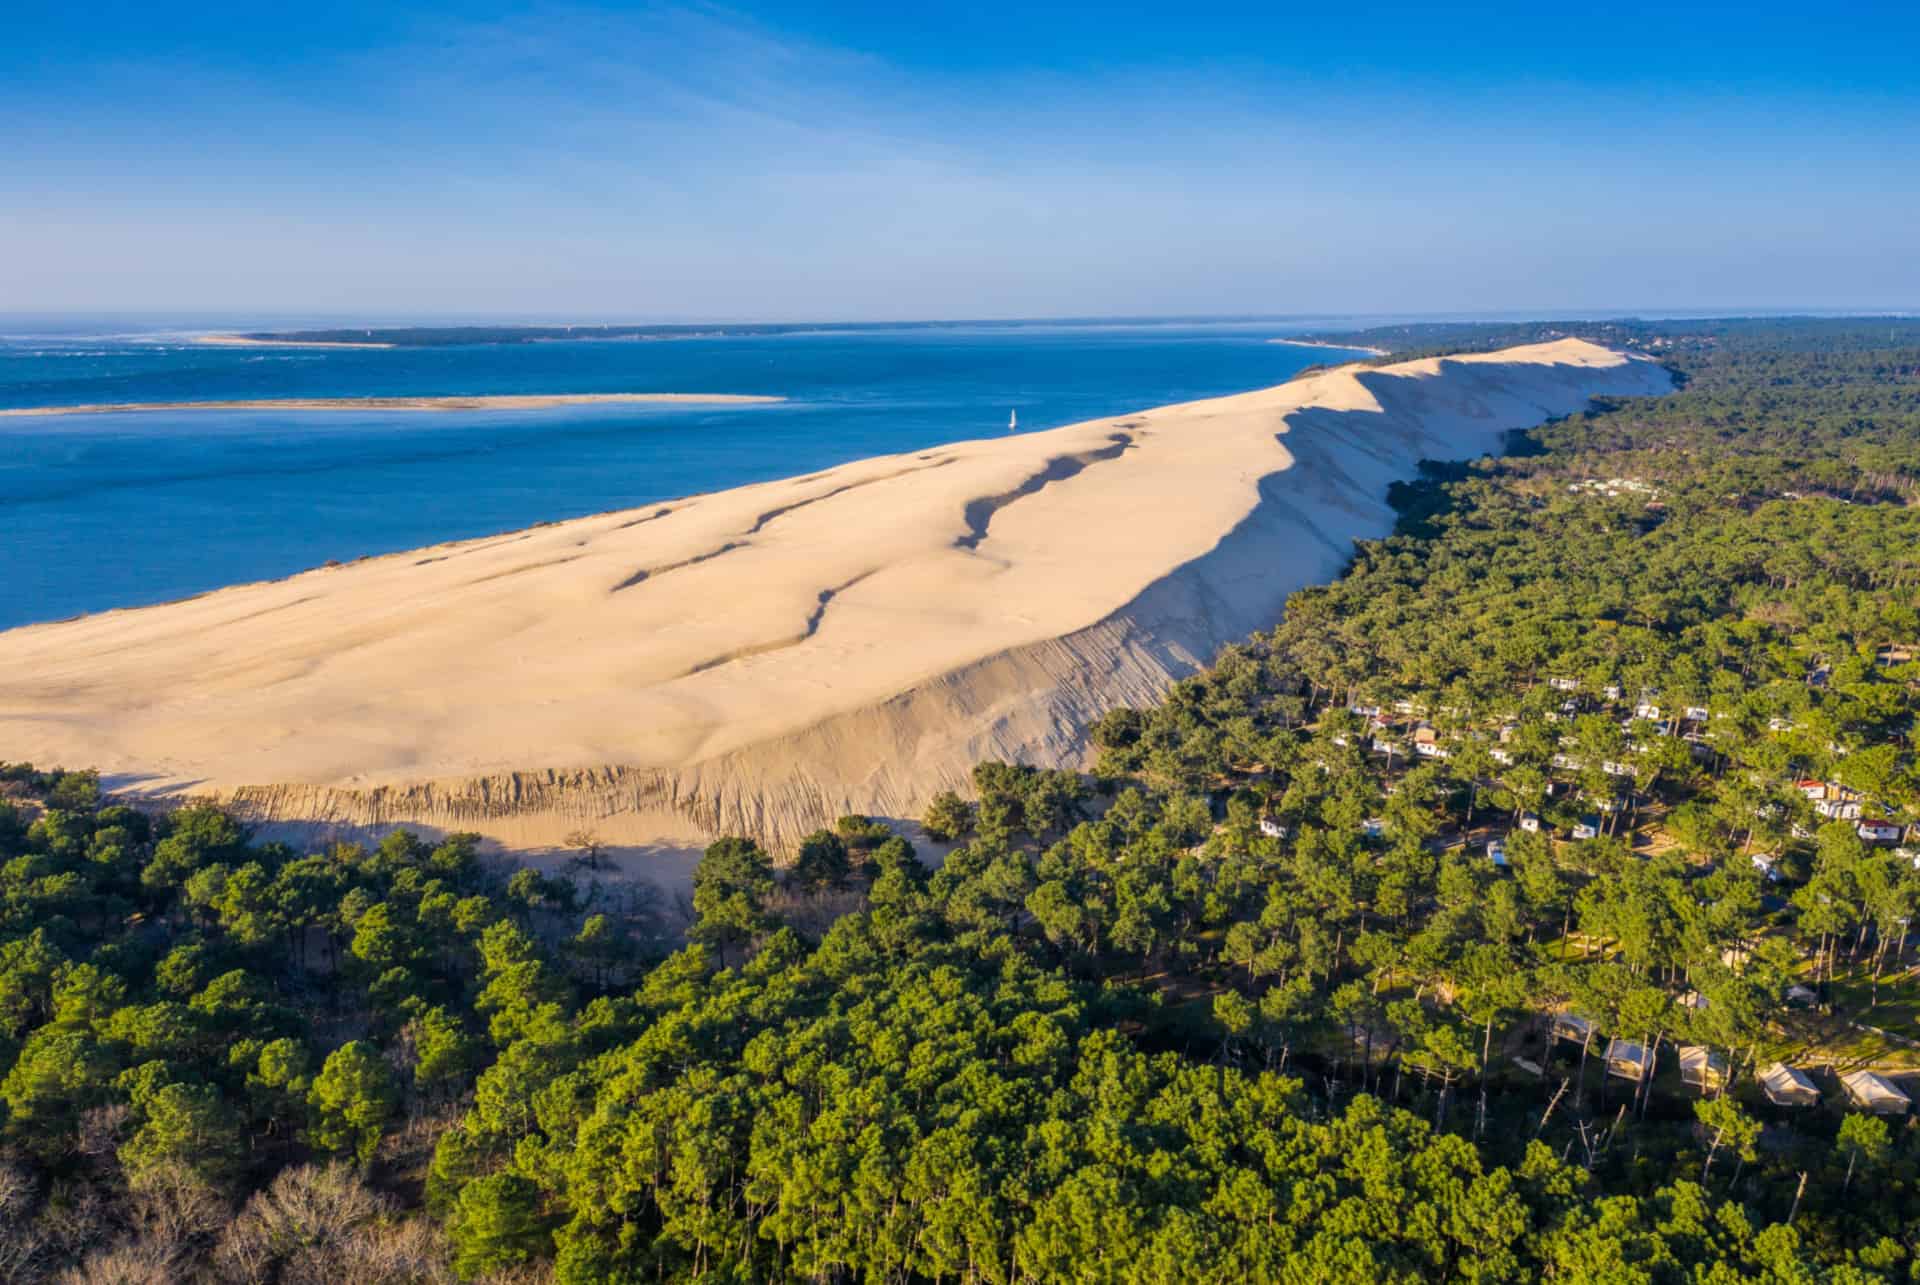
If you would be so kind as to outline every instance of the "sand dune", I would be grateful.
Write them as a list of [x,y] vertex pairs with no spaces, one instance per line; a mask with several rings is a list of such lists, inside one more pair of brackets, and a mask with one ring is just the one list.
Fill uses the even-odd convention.
[[398,411],[531,410],[586,405],[644,403],[737,405],[780,402],[783,397],[759,395],[680,393],[597,393],[589,394],[537,394],[256,399],[134,403],[99,403],[0,409],[0,416],[42,416],[167,411],[250,410],[306,411]]
[[1390,529],[1385,489],[1423,458],[1463,458],[1498,448],[1501,432],[1583,408],[1594,394],[1661,394],[1670,378],[1651,361],[1571,340],[1490,354],[1327,372],[1274,388],[1034,433],[861,461],[821,473],[235,587],[179,603],[0,633],[0,757],[98,767],[150,790],[220,795],[262,821],[374,826],[400,821],[480,830],[516,847],[549,844],[583,824],[618,843],[688,842],[722,828],[784,841],[846,810],[909,816],[983,756],[1077,763],[1085,724],[1113,704],[1146,702],[1232,641],[1276,621],[1288,592],[1337,574],[1356,539]]

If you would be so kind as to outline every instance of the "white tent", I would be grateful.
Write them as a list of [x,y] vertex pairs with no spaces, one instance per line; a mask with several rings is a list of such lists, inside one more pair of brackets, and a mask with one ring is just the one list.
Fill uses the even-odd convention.
[[1585,1045],[1595,1032],[1593,1022],[1570,1012],[1557,1014],[1553,1018],[1552,1030],[1554,1038],[1567,1040],[1574,1043]]
[[1911,1099],[1890,1081],[1869,1071],[1860,1070],[1841,1077],[1841,1082],[1851,1100],[1862,1109],[1878,1114],[1904,1115],[1911,1107]]
[[1614,1037],[1609,1043],[1606,1054],[1607,1070],[1609,1074],[1638,1082],[1652,1072],[1653,1059],[1650,1052],[1643,1044]]
[[1682,1082],[1705,1089],[1720,1087],[1726,1080],[1726,1062],[1724,1057],[1705,1046],[1687,1045],[1679,1048],[1679,1060]]
[[1817,1104],[1821,1094],[1812,1080],[1805,1073],[1781,1063],[1775,1063],[1760,1074],[1759,1081],[1763,1091],[1770,1102],[1780,1106],[1808,1106]]

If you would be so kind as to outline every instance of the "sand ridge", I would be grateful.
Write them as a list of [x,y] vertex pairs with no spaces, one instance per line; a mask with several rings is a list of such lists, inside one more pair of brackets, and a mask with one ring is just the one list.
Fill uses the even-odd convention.
[[846,810],[909,816],[984,755],[1077,763],[1086,724],[1113,704],[1145,702],[1233,641],[1277,621],[1287,593],[1339,573],[1353,542],[1391,529],[1385,488],[1424,458],[1461,459],[1499,448],[1501,432],[1584,408],[1594,395],[1659,395],[1672,383],[1657,363],[1573,339],[1486,354],[1329,371],[1269,389],[1032,433],[862,460],[815,474],[373,559],[167,604],[0,632],[0,755],[46,764],[93,765],[149,790],[221,796],[263,822],[475,828],[516,847],[550,843],[585,823],[617,843],[669,842],[725,828],[784,842]]

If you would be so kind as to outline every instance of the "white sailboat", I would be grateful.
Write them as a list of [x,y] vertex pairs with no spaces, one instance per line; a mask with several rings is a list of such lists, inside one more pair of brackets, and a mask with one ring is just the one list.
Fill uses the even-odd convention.
[[1008,431],[1017,431],[1018,426],[1017,417],[1017,410],[1010,412]]

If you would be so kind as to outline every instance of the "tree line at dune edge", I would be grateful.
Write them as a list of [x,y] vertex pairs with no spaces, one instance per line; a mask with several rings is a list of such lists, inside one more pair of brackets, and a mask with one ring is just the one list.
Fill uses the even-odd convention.
[[[0,1277],[105,1281],[636,1280],[1909,1281],[1920,1245],[1920,1141],[1909,1116],[1861,1110],[1857,1071],[1912,1089],[1920,1072],[1913,824],[1920,816],[1912,737],[1920,698],[1920,325],[1800,322],[1650,333],[1688,382],[1673,396],[1611,403],[1531,432],[1524,454],[1432,467],[1396,491],[1401,528],[1152,709],[1113,711],[1095,729],[1099,763],[1088,775],[982,763],[972,799],[940,796],[924,829],[955,846],[936,871],[884,825],[854,816],[805,840],[783,869],[743,838],[710,847],[683,906],[613,877],[588,833],[567,875],[491,868],[469,835],[302,852],[258,841],[214,807],[151,817],[104,799],[92,774],[8,767],[0,817]],[[1805,1073],[1819,1100],[1782,1106],[1766,1087],[1776,1062]]]

